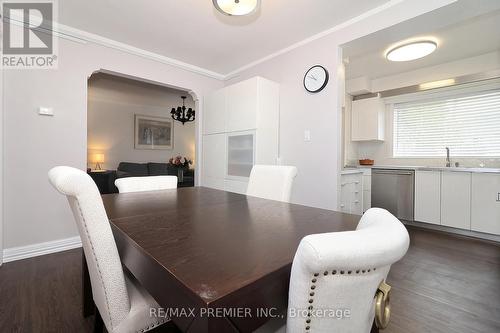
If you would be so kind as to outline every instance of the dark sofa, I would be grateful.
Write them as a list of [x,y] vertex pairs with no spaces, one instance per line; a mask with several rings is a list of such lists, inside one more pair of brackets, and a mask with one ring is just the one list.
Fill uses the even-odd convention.
[[[121,162],[116,171],[108,171],[104,173],[94,172],[90,172],[91,177],[93,178],[97,185],[101,194],[118,193],[118,190],[114,184],[114,181],[118,178],[152,176],[170,175],[179,176],[179,169],[167,163],[143,163]],[[194,171],[189,169],[187,166],[183,170],[183,178],[178,180],[178,187],[190,187],[194,186]]]
[[[116,176],[117,178],[150,176],[171,175],[178,176],[178,168],[171,165],[167,163],[143,163],[121,162],[117,169]],[[194,171],[189,169],[188,167],[184,167],[183,170],[184,175],[182,181],[179,179],[178,187],[183,187],[194,186]]]

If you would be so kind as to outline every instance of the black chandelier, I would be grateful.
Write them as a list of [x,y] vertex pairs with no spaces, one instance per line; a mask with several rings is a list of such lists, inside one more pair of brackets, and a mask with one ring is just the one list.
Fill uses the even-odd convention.
[[180,106],[176,108],[172,108],[171,113],[172,118],[175,120],[182,122],[183,126],[186,122],[190,122],[195,120],[195,112],[196,111],[191,108],[187,109],[187,111],[186,112],[185,102],[186,96],[181,96],[181,97],[183,101],[183,105],[182,107]]

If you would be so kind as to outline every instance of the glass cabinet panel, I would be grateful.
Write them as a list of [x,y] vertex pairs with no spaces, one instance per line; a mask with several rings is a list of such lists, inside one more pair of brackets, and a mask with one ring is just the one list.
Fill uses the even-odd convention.
[[235,134],[228,134],[227,141],[227,175],[237,177],[249,177],[252,168],[254,164],[254,140],[255,134],[246,132],[245,133]]

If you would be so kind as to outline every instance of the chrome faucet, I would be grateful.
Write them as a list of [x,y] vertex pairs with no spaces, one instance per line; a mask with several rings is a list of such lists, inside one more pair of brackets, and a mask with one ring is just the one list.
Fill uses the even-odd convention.
[[451,167],[450,155],[450,151],[449,147],[444,148],[446,149],[446,167]]

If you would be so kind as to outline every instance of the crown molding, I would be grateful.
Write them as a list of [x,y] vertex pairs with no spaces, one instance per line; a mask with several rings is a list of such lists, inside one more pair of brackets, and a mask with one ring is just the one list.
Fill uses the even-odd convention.
[[257,60],[239,68],[225,75],[225,80],[231,79],[240,73],[248,69],[267,61],[286,53],[317,40],[365,19],[401,3],[406,0],[390,0],[390,1],[363,13],[355,17],[305,39]]
[[68,26],[57,23],[54,25],[54,29],[57,34],[63,38],[67,37],[81,41],[88,42],[111,48],[135,55],[169,65],[195,73],[219,80],[224,80],[226,76],[222,74],[172,58],[168,57],[123,43],[98,35],[94,34]]
[[[88,43],[92,43],[118,50],[185,70],[212,78],[223,81],[229,80],[244,71],[272,59],[338,31],[346,28],[352,25],[404,2],[408,0],[391,0],[381,5],[337,25],[273,53],[245,65],[237,69],[225,74],[216,72],[194,65],[139,48],[104,37],[62,24],[54,22],[52,30],[56,36],[83,44]],[[455,2],[458,0],[440,0],[439,3],[447,4]]]

